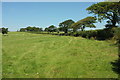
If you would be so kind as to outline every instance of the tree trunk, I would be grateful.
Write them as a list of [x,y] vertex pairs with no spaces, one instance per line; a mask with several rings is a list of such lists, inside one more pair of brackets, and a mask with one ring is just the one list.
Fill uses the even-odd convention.
[[116,27],[117,19],[117,14],[115,13],[113,13],[113,17],[111,21],[113,27]]
[[84,31],[85,26],[84,25],[81,29],[81,31]]
[[69,30],[65,29],[65,33],[69,32],[67,31]]
[[115,27],[116,27],[116,20],[115,19],[110,22],[112,22],[112,26]]

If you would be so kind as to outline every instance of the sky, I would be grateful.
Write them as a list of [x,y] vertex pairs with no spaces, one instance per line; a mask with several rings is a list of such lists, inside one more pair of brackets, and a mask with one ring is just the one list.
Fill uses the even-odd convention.
[[[93,14],[88,14],[88,11],[86,11],[86,8],[97,2],[2,2],[2,27],[8,27],[9,29],[9,31],[16,31],[20,29],[20,28],[24,28],[28,26],[32,26],[41,27],[44,29],[45,27],[49,27],[51,25],[56,25],[54,26],[58,27],[59,23],[64,21],[70,19],[74,20],[75,22],[89,16],[93,16]],[[95,23],[96,27],[95,29],[100,29],[104,27],[105,23],[105,22],[101,23]],[[86,28],[86,29],[90,29],[91,28]],[[92,28],[93,29],[95,28]]]
[[115,2],[119,0],[0,0],[3,2],[95,2],[108,1],[115,1]]

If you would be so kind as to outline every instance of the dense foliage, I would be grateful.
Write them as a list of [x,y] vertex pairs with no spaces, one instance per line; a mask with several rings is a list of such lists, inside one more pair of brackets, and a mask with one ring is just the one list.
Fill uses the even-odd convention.
[[90,39],[91,38],[99,40],[103,40],[110,39],[115,36],[114,33],[115,35],[115,31],[119,28],[114,28],[112,29],[108,29],[94,30],[84,31],[76,32],[75,31],[74,36],[82,36],[82,37]]
[[56,27],[53,25],[49,26],[47,29],[46,27],[44,31],[51,32],[57,32],[58,31],[57,27]]
[[63,33],[68,33],[68,30],[70,27],[74,22],[74,21],[70,19],[65,21],[64,21],[59,24],[60,30],[63,31],[65,32]]
[[3,33],[1,34],[7,34],[8,32],[8,28],[3,28],[5,27],[1,28],[0,27],[0,31]]
[[29,31],[30,33],[31,31],[34,32],[43,31],[43,29],[38,27],[33,27],[29,26],[25,28],[21,28],[20,31],[21,32]]
[[[120,2],[99,2],[99,3],[91,5],[91,6],[86,9],[87,11],[88,9],[89,13],[91,13],[95,14],[95,15],[98,19],[99,21],[103,20],[107,20],[107,23],[110,25],[112,25],[112,27],[115,27],[118,22],[119,24],[120,19],[119,21],[119,16],[120,8],[119,10],[120,6]],[[109,27],[108,25],[107,27]]]
[[86,27],[95,28],[96,26],[92,23],[96,23],[96,18],[94,17],[89,16],[91,17],[87,17],[83,19],[82,19],[71,25],[72,29],[73,27],[73,32],[77,31],[77,29],[81,29],[82,32],[85,28]]

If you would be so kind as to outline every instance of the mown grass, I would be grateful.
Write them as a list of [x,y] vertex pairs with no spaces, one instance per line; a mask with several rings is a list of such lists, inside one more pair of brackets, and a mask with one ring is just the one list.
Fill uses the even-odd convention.
[[3,55],[2,53],[3,63],[2,67],[3,69],[3,78],[117,78],[117,74],[115,74],[112,70],[112,65],[109,63],[117,59],[117,47],[105,41],[90,40],[79,37],[61,36],[50,35],[44,34],[35,34],[20,32],[10,32],[7,36],[3,36],[2,39],[3,47],[2,45],[2,49]]

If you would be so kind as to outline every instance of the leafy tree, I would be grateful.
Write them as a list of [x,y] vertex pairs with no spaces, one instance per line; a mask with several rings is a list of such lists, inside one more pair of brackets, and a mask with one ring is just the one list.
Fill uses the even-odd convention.
[[22,28],[21,27],[20,32],[25,32],[26,30],[26,28]]
[[43,29],[38,27],[32,27],[28,26],[27,28],[21,28],[20,31],[23,32],[28,31],[32,31],[36,32],[43,31]]
[[41,28],[39,28],[39,31],[43,31],[43,29]]
[[29,26],[25,29],[28,31],[33,31],[33,28]]
[[67,20],[59,24],[59,26],[62,32],[63,31],[66,33],[68,33],[68,30],[70,27],[74,22],[74,21],[70,19],[68,20]]
[[35,31],[33,32],[43,31],[42,28],[37,27],[33,27],[29,26],[25,29],[28,31]]
[[119,18],[120,6],[120,2],[99,2],[99,3],[91,5],[91,6],[86,9],[87,10],[88,10],[90,14],[93,13],[91,14],[95,14],[98,19],[98,21],[102,22],[100,21],[104,20],[107,20],[107,23],[110,25],[112,25],[112,27],[115,27],[118,22],[119,22]]
[[56,27],[53,25],[52,25],[48,27],[48,32],[56,32],[57,31],[57,27]]
[[73,32],[76,32],[79,28],[80,30],[81,25],[77,22],[75,23],[74,23],[70,26],[73,28]]
[[63,28],[62,27],[58,27],[59,32],[60,31],[63,31]]
[[49,31],[47,27],[43,30],[47,32]]
[[2,30],[2,34],[7,34],[8,32],[8,28],[4,28],[3,26]]
[[95,28],[96,26],[92,23],[96,23],[96,18],[94,17],[89,16],[91,17],[87,17],[83,19],[82,19],[71,25],[72,28],[73,26],[73,29],[74,33],[77,29],[81,29],[82,31],[86,28],[85,27]]
[[32,31],[36,32],[40,31],[38,27],[31,27],[32,29]]

